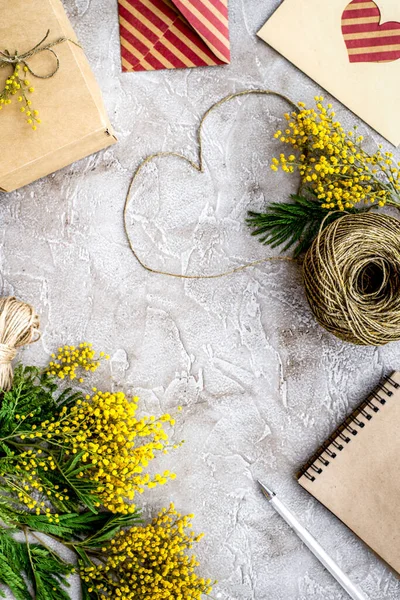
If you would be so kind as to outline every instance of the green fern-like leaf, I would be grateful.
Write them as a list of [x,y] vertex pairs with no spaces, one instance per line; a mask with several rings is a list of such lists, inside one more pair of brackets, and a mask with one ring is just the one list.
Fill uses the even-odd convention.
[[128,515],[108,515],[102,526],[90,536],[87,537],[82,543],[86,549],[102,547],[101,546],[106,542],[112,539],[121,529],[131,527],[138,524],[141,520],[140,513],[136,512]]
[[14,539],[12,530],[3,528],[0,532],[0,583],[4,584],[11,592],[16,600],[33,600],[28,588],[27,581],[31,586],[34,592],[33,597],[37,600],[69,600],[69,596],[65,590],[69,585],[66,577],[73,572],[74,566],[65,562],[49,549],[39,544],[31,544]]
[[12,538],[12,530],[2,529],[0,531],[0,582],[9,588],[16,600],[31,600],[31,596],[23,576],[24,569],[26,562],[26,549]]
[[[317,235],[322,225],[325,227],[344,214],[338,211],[332,212],[323,208],[318,201],[298,195],[291,195],[292,202],[282,203],[271,203],[264,213],[249,212],[249,216],[247,220],[248,225],[253,228],[252,235],[259,236],[261,243],[269,245],[273,248],[284,245],[281,251],[285,251],[294,246],[294,257],[297,257],[311,246],[312,242]],[[352,209],[347,212],[357,213],[360,209]]]
[[63,514],[59,515],[59,523],[49,522],[47,515],[37,515],[25,512],[14,513],[13,521],[19,525],[27,526],[32,530],[42,533],[55,536],[59,539],[66,541],[75,540],[79,543],[83,543],[86,547],[96,547],[109,540],[119,531],[124,527],[129,527],[140,522],[140,516],[138,512],[128,515],[111,515],[108,513],[93,514],[90,510],[79,514],[75,513]]
[[66,389],[59,393],[59,388],[53,377],[42,371],[38,367],[18,365],[15,370],[12,389],[3,394],[0,403],[0,430],[3,438],[21,426],[21,422],[15,418],[17,414],[23,417],[24,430],[31,430],[33,425],[38,426],[42,422],[53,417],[65,406],[69,406],[82,397],[81,392],[72,392],[70,388]]
[[18,365],[15,370],[14,375],[14,381],[11,389],[3,394],[0,407],[0,429],[3,437],[5,437],[17,428],[20,424],[16,418],[17,414],[24,416],[24,427],[30,431],[32,425],[37,425],[44,420],[52,416],[57,409],[57,404],[53,396],[58,387],[50,378],[35,367]]
[[29,548],[32,579],[34,583],[35,595],[36,600],[70,600],[70,595],[62,588],[68,588],[69,586],[66,576],[70,574],[74,570],[72,565],[65,562],[46,548],[38,544],[32,544]]
[[11,566],[7,557],[1,554],[0,555],[0,583],[4,584],[12,592],[13,596],[16,600],[31,600],[31,596],[23,577],[20,568],[15,568],[15,564]]

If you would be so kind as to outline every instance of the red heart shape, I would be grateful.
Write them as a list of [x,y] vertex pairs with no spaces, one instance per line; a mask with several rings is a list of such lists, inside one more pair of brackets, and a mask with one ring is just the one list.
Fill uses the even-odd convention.
[[394,61],[400,58],[400,23],[393,21],[381,24],[381,15],[380,10],[373,0],[352,0],[345,9],[342,16],[342,32],[349,55],[350,62],[389,62]]

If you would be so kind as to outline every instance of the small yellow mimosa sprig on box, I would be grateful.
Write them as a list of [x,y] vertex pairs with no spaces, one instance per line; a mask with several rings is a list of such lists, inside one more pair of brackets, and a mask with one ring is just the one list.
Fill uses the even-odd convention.
[[6,79],[4,88],[0,94],[0,110],[2,110],[4,106],[11,104],[13,97],[17,96],[17,101],[21,103],[20,111],[26,119],[26,122],[31,126],[33,130],[37,130],[37,125],[41,123],[39,116],[39,111],[31,108],[32,103],[27,94],[34,93],[34,88],[26,77],[26,73],[28,72],[28,68],[25,66],[21,68],[21,64],[17,64],[12,75]]

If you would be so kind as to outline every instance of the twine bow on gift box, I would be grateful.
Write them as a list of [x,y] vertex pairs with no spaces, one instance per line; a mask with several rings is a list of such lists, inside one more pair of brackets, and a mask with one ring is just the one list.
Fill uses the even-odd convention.
[[[41,122],[38,118],[38,111],[31,109],[31,102],[27,96],[27,92],[33,93],[34,89],[25,77],[27,73],[38,79],[50,79],[57,73],[60,67],[60,60],[57,54],[53,48],[65,42],[70,42],[80,48],[80,44],[69,38],[65,37],[61,37],[51,42],[45,43],[50,35],[49,29],[42,40],[29,50],[23,53],[19,54],[17,50],[13,54],[8,50],[0,51],[0,69],[9,66],[14,68],[13,74],[6,80],[4,88],[0,95],[0,110],[6,105],[11,103],[11,96],[18,95],[18,101],[22,103],[20,110],[27,118],[27,123],[32,125],[32,129],[36,130],[36,124]],[[53,70],[45,74],[40,74],[33,70],[28,61],[33,57],[44,52],[50,52],[54,57],[56,62]]]
[[[53,77],[59,69],[60,65],[59,57],[53,49],[56,46],[68,41],[79,47],[81,47],[78,43],[71,39],[66,37],[61,37],[54,41],[43,45],[51,34],[49,29],[43,39],[30,50],[19,55],[17,50],[12,55],[7,49],[2,52],[0,50],[0,67],[4,67],[8,65],[23,65],[26,69],[33,76],[40,79],[47,79]],[[32,70],[28,62],[29,59],[38,54],[43,52],[49,52],[56,58],[56,65],[53,71],[45,75],[41,75]]]

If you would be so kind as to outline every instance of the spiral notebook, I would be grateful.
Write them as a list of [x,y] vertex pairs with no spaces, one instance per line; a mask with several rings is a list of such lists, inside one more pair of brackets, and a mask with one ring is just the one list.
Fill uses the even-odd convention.
[[371,393],[368,397],[325,442],[299,473],[299,483],[353,531],[374,551],[400,574],[400,372],[395,372]]

